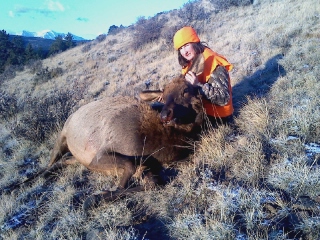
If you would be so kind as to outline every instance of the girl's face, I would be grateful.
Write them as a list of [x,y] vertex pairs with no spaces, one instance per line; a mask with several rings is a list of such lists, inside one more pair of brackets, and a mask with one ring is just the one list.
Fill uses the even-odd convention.
[[188,43],[184,45],[179,49],[180,53],[186,60],[191,61],[196,55],[196,53],[191,43]]

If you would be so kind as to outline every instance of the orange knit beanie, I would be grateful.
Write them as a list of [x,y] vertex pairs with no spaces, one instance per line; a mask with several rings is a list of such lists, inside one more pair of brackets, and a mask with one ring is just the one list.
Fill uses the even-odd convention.
[[187,43],[194,42],[200,42],[200,40],[195,30],[191,27],[184,27],[182,28],[176,32],[173,39],[174,47],[177,50],[181,47]]

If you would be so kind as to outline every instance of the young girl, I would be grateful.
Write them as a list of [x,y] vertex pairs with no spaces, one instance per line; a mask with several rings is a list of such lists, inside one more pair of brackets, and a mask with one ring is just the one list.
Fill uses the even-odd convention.
[[[196,85],[200,87],[200,92],[203,97],[203,105],[210,122],[215,126],[222,123],[224,124],[230,122],[232,119],[233,110],[232,99],[232,91],[228,71],[232,71],[232,66],[226,59],[226,58],[216,53],[202,43],[194,29],[191,27],[184,27],[176,32],[173,39],[174,47],[178,52],[178,59],[179,63],[182,67],[182,73],[185,77],[186,81],[190,82],[192,85]],[[197,72],[189,71],[189,69],[202,69]]]

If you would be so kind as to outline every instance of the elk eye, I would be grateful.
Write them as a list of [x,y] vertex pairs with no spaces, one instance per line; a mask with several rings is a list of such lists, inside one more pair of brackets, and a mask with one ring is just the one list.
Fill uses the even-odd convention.
[[189,91],[187,87],[186,89],[184,89],[183,93],[183,97],[187,98],[189,95]]

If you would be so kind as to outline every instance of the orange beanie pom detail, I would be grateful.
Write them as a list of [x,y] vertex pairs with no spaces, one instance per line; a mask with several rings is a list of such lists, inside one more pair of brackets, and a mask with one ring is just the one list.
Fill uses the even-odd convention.
[[177,50],[183,46],[184,45],[191,42],[200,42],[200,40],[195,30],[191,27],[184,27],[182,28],[176,32],[173,39],[174,47]]

